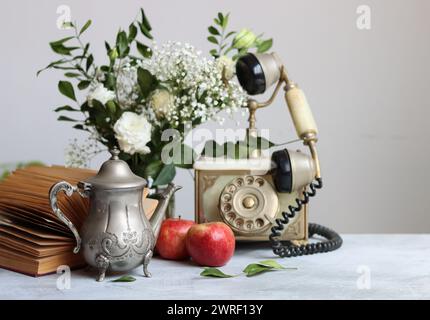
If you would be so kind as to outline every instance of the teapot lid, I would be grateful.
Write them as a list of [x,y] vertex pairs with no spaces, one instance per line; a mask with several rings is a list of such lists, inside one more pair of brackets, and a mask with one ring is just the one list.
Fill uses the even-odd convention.
[[106,189],[129,188],[145,187],[147,185],[147,181],[145,179],[134,174],[127,163],[118,158],[120,152],[116,147],[110,151],[112,157],[108,160],[104,162],[96,175],[84,181],[92,186],[99,188]]

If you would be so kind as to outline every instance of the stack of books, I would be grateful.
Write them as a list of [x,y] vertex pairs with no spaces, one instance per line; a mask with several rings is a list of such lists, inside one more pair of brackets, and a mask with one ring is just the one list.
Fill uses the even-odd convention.
[[[59,167],[34,166],[16,170],[0,183],[0,267],[34,276],[38,276],[55,272],[59,266],[64,265],[74,268],[85,266],[84,260],[81,254],[74,254],[73,249],[76,245],[74,236],[70,230],[52,211],[49,201],[49,189],[56,183],[63,180],[75,185],[80,181],[89,178],[97,173],[93,170]],[[89,201],[75,193],[69,198],[61,192],[57,195],[60,208],[64,214],[79,230],[89,212]],[[149,190],[145,190],[143,204],[145,212],[148,218],[152,215],[157,205],[157,200],[146,198]]]

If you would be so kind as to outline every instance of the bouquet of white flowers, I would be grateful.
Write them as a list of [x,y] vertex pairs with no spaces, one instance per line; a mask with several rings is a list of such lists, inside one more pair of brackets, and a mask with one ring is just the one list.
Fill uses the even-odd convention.
[[[175,129],[178,133],[181,150],[191,151],[183,142],[184,136],[192,128],[211,119],[217,119],[218,112],[222,110],[232,113],[245,105],[247,97],[238,84],[233,80],[234,70],[234,61],[254,47],[258,52],[268,51],[272,44],[272,40],[263,40],[247,29],[237,32],[226,32],[229,16],[219,13],[215,19],[215,25],[208,28],[210,34],[208,40],[218,47],[210,51],[211,57],[205,57],[191,45],[175,42],[159,45],[153,41],[152,28],[143,10],[141,10],[141,19],[130,24],[128,31],[120,30],[117,34],[114,46],[105,41],[108,63],[100,66],[96,65],[88,43],[84,44],[82,34],[91,26],[91,19],[80,29],[72,21],[66,24],[74,31],[74,35],[50,43],[51,49],[63,57],[41,70],[52,69],[64,70],[65,77],[76,80],[76,87],[69,81],[59,81],[58,88],[61,93],[75,102],[76,106],[67,105],[57,108],[56,112],[81,113],[80,118],[61,115],[57,120],[74,122],[74,128],[89,132],[91,145],[96,151],[91,151],[74,143],[67,153],[68,165],[85,165],[87,158],[100,150],[94,140],[110,149],[117,147],[121,150],[120,157],[127,162],[135,173],[152,181],[152,185],[157,186],[169,183],[175,176],[175,167],[190,168],[195,157],[193,149],[190,153],[192,158],[167,164],[162,161],[161,154],[163,149],[169,141],[163,141],[162,134],[166,129]],[[75,92],[75,88],[86,92],[83,103],[79,103]],[[139,30],[144,39],[151,40],[151,44],[144,44],[138,37]],[[75,41],[78,45],[70,45],[71,41]]]

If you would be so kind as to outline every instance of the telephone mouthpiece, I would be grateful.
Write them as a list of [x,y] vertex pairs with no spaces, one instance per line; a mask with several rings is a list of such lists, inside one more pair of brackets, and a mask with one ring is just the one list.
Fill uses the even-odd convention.
[[263,93],[271,86],[279,80],[280,76],[280,72],[282,64],[276,53],[255,54],[249,53],[239,58],[236,64],[236,74],[240,84],[247,93],[251,95],[255,95]]

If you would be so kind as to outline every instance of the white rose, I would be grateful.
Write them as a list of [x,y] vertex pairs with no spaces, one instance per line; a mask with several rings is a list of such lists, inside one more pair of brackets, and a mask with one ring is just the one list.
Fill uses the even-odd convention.
[[115,94],[114,92],[107,89],[102,85],[104,84],[97,84],[89,93],[88,97],[87,95],[87,100],[91,107],[91,104],[92,100],[97,100],[103,104],[103,105],[110,100],[114,99],[115,98]]
[[221,73],[224,72],[224,77],[225,75],[226,80],[228,80],[232,79],[235,73],[235,63],[230,57],[223,55],[216,59],[217,66]]
[[149,104],[155,113],[158,119],[166,116],[173,107],[174,105],[174,96],[170,94],[171,93],[167,90],[163,89],[156,89],[151,96]]
[[152,125],[149,123],[144,115],[139,115],[135,113],[131,112],[124,112],[115,124],[114,127],[115,136],[118,141],[120,147],[123,152],[133,155],[135,153],[140,153],[145,154],[150,152],[150,148],[146,145],[151,139]]

